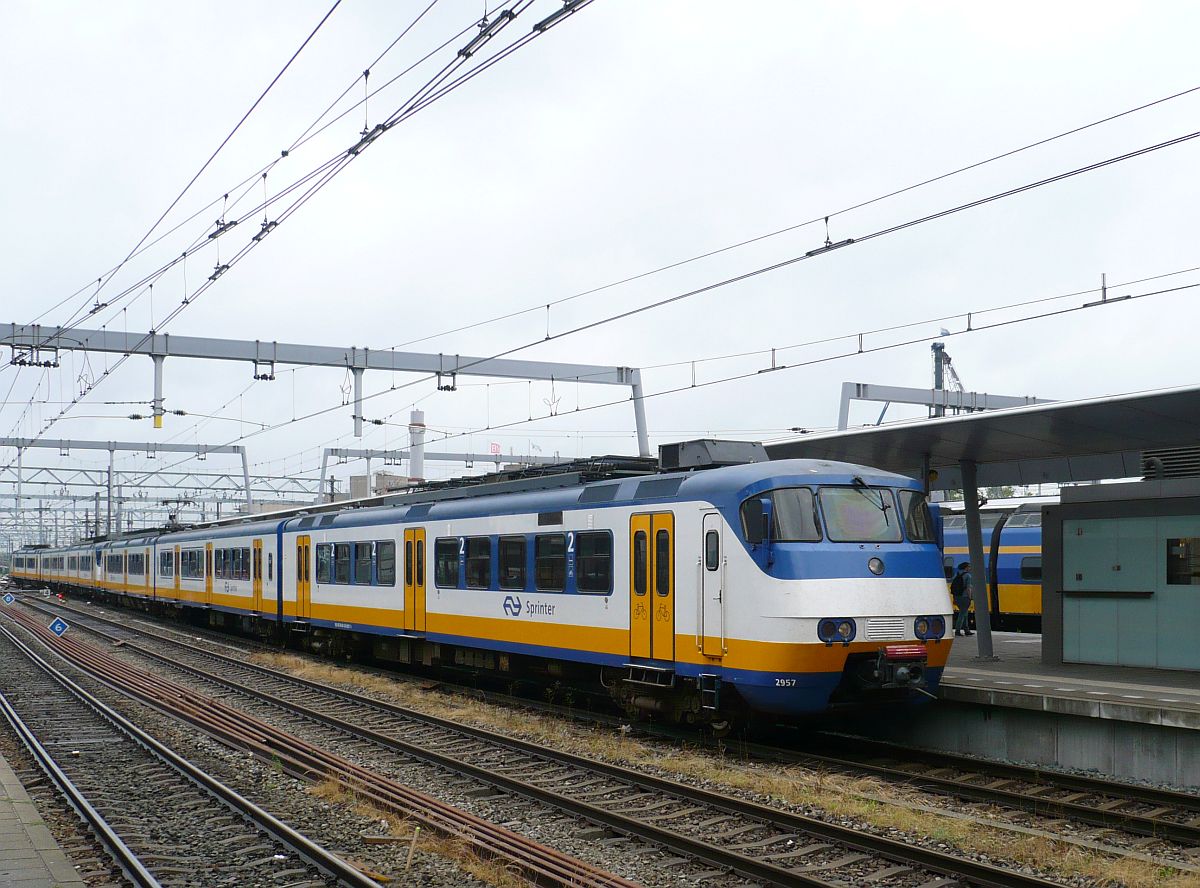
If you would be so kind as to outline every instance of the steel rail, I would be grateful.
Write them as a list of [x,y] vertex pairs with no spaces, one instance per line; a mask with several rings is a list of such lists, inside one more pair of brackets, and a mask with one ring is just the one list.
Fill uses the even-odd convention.
[[[898,756],[939,768],[951,767],[973,774],[1033,784],[1035,792],[968,783],[961,778],[909,771],[902,767],[810,750],[801,752],[760,744],[743,744],[740,749],[764,760],[789,764],[829,766],[875,776],[971,801],[990,803],[1022,810],[1041,816],[1057,817],[1191,846],[1200,846],[1200,796],[1160,788],[1113,782],[1098,778],[970,758],[960,755],[904,748],[882,742],[838,736],[836,741],[871,753]],[[1035,791],[1040,789],[1065,791],[1151,805],[1157,810],[1166,808],[1194,816],[1183,822],[1076,801],[1044,797]],[[505,695],[486,694],[490,698],[604,724],[617,723],[596,714],[585,715]],[[88,611],[70,608],[91,619],[157,639],[187,647],[187,643],[167,638]],[[354,700],[351,693],[289,675],[289,680]],[[275,671],[210,651],[203,651],[207,656],[222,658],[243,668],[270,674]],[[674,740],[685,739],[676,731],[652,726],[650,733]],[[410,716],[433,719],[414,712]]]
[[859,738],[849,738],[835,735],[834,739],[840,744],[848,743],[866,754],[897,756],[940,767],[953,767],[1016,780],[1053,782],[1058,789],[1099,794],[1111,794],[1114,788],[1119,789],[1122,797],[1160,807],[1169,805],[1194,810],[1200,815],[1200,795],[1151,786],[1111,781],[1098,777],[1047,770],[1040,768],[983,760],[955,753],[920,750],[881,741]]
[[[70,779],[15,710],[4,694],[0,691],[0,710],[18,737],[42,770],[57,787],[69,805],[86,824],[126,877],[139,888],[161,888],[160,884],[102,815],[94,808],[83,793]],[[13,638],[6,630],[0,627],[0,631]]]
[[[966,879],[985,888],[1043,888],[1057,883],[1003,868],[849,828],[590,759],[427,714],[247,662],[80,611],[86,616],[176,646],[222,663],[485,742],[628,783],[723,812],[759,821],[784,833],[801,832],[892,861]],[[120,641],[129,650],[338,729],[513,792],[542,801],[623,833],[638,835],[768,884],[824,886],[831,883],[722,848],[717,848],[671,830],[649,824],[468,763],[409,742],[390,737],[246,686],[90,627],[84,627],[103,637]]]
[[[820,764],[858,773],[866,773],[964,799],[1020,808],[1041,816],[1068,818],[1084,823],[1170,841],[1191,847],[1200,846],[1200,797],[1180,792],[1107,782],[1099,779],[1047,772],[1039,769],[985,762],[951,754],[942,755],[898,748],[893,753],[911,761],[964,771],[967,775],[993,776],[1007,782],[1019,781],[1033,785],[1034,790],[1066,790],[1075,794],[1076,799],[1057,799],[997,785],[982,785],[965,782],[964,778],[914,772],[901,767],[820,752],[799,753],[768,747],[754,747],[751,751],[757,756],[788,764]],[[1078,796],[1085,795],[1152,804],[1158,809],[1169,808],[1180,814],[1192,814],[1190,822],[1182,822],[1080,802]]]
[[[312,841],[173,751],[81,687],[35,652],[5,627],[0,626],[0,632],[10,640],[19,651],[78,699],[145,750],[221,802],[226,806],[324,873],[353,888],[380,888],[379,884],[348,863]],[[152,881],[146,884],[159,885],[147,874]]]
[[484,856],[511,861],[533,884],[587,888],[636,888],[633,883],[418,792],[299,739],[264,722],[206,696],[114,658],[92,646],[67,638],[60,638],[23,613],[0,604],[0,611],[21,624],[51,649],[117,691],[145,703],[170,716],[187,721],[227,745],[246,750],[304,780],[332,777],[364,798],[417,819],[439,833],[463,839]]

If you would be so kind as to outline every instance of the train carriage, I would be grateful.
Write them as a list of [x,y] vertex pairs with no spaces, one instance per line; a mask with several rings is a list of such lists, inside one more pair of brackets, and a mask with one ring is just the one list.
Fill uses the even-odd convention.
[[[993,628],[1039,633],[1041,629],[1042,587],[1041,507],[1048,502],[1056,502],[1056,498],[1042,497],[1028,500],[989,503],[980,510],[985,576]],[[965,522],[960,503],[942,503],[939,507],[944,510],[944,563],[948,580],[952,578],[955,565],[969,559]]]
[[[264,633],[276,627],[307,647],[446,668],[464,668],[518,678],[528,675],[605,687],[630,713],[654,712],[679,720],[721,723],[755,712],[789,716],[871,701],[919,699],[935,689],[952,644],[945,634],[950,606],[928,509],[917,481],[859,466],[793,459],[645,473],[565,471],[557,475],[414,492],[379,507],[324,507],[325,511],[99,543],[96,587],[121,597],[142,596],[227,624],[231,615]],[[128,574],[141,558],[146,574]]]

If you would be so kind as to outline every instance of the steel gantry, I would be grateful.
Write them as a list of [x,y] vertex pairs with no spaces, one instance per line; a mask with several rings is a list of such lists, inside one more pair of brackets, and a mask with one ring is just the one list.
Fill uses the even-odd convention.
[[111,532],[113,511],[114,471],[114,456],[116,451],[145,452],[150,455],[160,452],[191,453],[200,455],[215,454],[235,454],[241,457],[244,495],[247,508],[253,504],[246,451],[242,445],[206,445],[175,443],[59,440],[15,438],[0,438],[0,447],[12,447],[17,449],[16,470],[16,511],[20,512],[23,507],[23,455],[25,450],[30,448],[57,449],[62,456],[73,450],[107,451],[109,455],[106,484],[107,492],[107,527]]
[[154,374],[153,416],[155,428],[161,428],[164,414],[163,367],[166,357],[251,362],[256,378],[273,379],[276,364],[347,369],[353,376],[354,435],[362,438],[362,383],[365,370],[426,373],[437,377],[440,389],[453,390],[460,375],[623,386],[630,388],[640,455],[650,455],[640,370],[636,368],[397,351],[393,349],[374,350],[355,346],[345,347],[182,336],[145,332],[114,331],[37,325],[12,324],[0,329],[0,345],[12,347],[14,361],[37,360],[40,356],[63,350],[145,355],[152,359]]
[[[240,471],[221,472],[177,471],[144,468],[136,470],[114,470],[113,484],[139,490],[174,492],[200,490],[216,493],[228,492],[244,499],[245,483]],[[37,496],[29,490],[70,491],[81,488],[104,489],[107,485],[107,469],[96,467],[32,466],[25,464],[20,478],[22,486],[29,496]],[[292,496],[299,498],[312,497],[317,491],[317,479],[304,477],[249,474],[253,501]],[[18,476],[16,465],[0,466],[0,485],[15,492]]]

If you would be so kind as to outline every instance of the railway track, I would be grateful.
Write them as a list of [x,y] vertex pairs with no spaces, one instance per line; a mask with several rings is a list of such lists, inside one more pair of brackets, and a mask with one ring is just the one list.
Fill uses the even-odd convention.
[[[856,738],[821,736],[815,745],[808,736],[801,741],[809,746],[804,751],[759,743],[736,743],[738,753],[765,761],[840,771],[860,776],[865,774],[963,800],[1019,810],[1041,817],[1064,819],[1200,849],[1200,795],[1148,786],[1114,782],[1101,778],[994,762],[948,753],[920,750]],[[486,692],[484,697],[506,704],[547,711],[570,718],[598,723],[615,730],[621,726],[622,719]],[[652,725],[645,730],[668,739],[695,742],[696,734]],[[88,610],[68,609],[121,629],[129,628],[125,623],[95,615]]]
[[869,741],[840,737],[825,739],[841,746],[839,753],[821,752],[795,753],[770,747],[751,746],[751,754],[782,763],[825,766],[859,774],[865,773],[967,800],[1016,808],[1041,816],[1065,819],[1200,848],[1200,796],[1173,790],[1113,782],[1100,778],[984,761],[959,755],[918,750]]
[[[663,847],[683,862],[696,859],[709,866],[708,879],[726,872],[761,884],[787,886],[873,885],[929,888],[933,886],[1048,886],[1056,883],[1020,872],[777,809],[450,722],[349,692],[301,679],[181,641],[116,623],[116,631],[89,629],[126,649],[230,693],[247,695],[260,702],[349,736],[433,765],[480,784],[555,808],[609,829],[614,836],[628,836]],[[132,640],[135,636],[169,646],[169,655]],[[81,611],[86,621],[112,622]]]
[[87,825],[127,880],[140,888],[195,885],[198,874],[208,884],[323,886],[332,885],[378,888],[378,884],[347,863],[302,836],[158,742],[50,664],[6,628],[0,626],[0,670],[5,676],[5,690],[0,695],[0,711],[28,752]]
[[0,605],[0,611],[68,661],[116,690],[194,726],[227,745],[253,753],[283,771],[304,780],[333,780],[350,791],[358,800],[396,814],[469,845],[480,857],[502,860],[531,884],[567,888],[633,888],[635,884],[482,819],[472,816],[294,736],[248,714],[161,677],[161,670],[151,673],[116,658],[94,646],[66,637],[58,638],[36,620],[15,609]]

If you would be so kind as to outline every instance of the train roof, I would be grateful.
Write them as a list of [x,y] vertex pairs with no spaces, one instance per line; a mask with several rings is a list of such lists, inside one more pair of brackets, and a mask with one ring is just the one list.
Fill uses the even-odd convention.
[[856,477],[871,485],[920,489],[919,482],[898,474],[850,463],[809,459],[772,460],[686,471],[652,472],[649,461],[609,457],[566,465],[572,470],[553,474],[539,468],[515,478],[484,479],[482,483],[467,485],[441,484],[412,492],[392,495],[384,503],[332,503],[290,513],[244,518],[234,523],[145,532],[120,539],[78,544],[69,548],[124,548],[151,544],[160,537],[168,535],[173,543],[275,534],[282,525],[288,530],[341,528],[423,520],[433,521],[496,515],[569,511],[601,506],[648,506],[679,501],[705,502],[721,509],[736,509],[746,497],[778,487],[847,483]]

